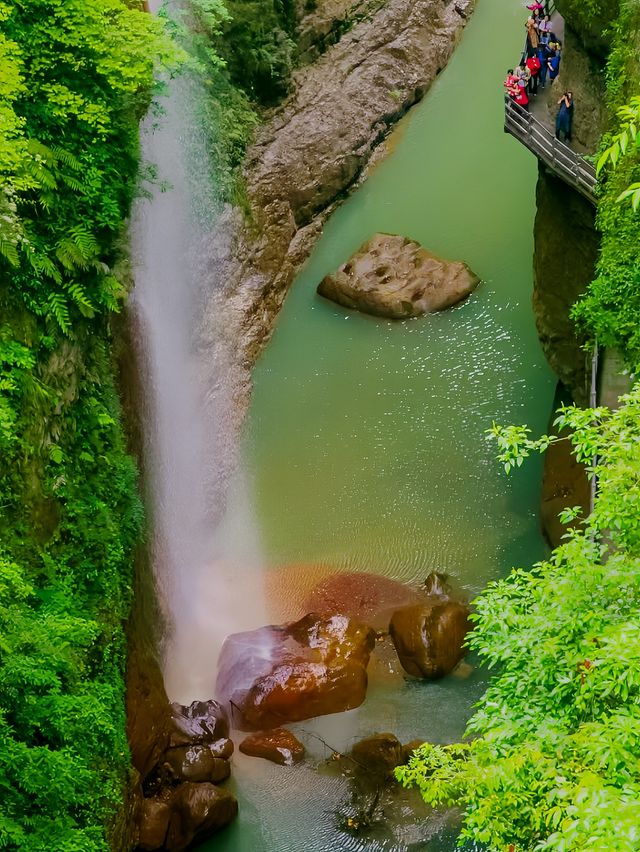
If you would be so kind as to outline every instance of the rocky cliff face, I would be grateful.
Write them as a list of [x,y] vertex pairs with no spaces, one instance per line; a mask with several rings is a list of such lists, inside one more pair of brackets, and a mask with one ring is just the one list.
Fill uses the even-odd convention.
[[[575,402],[585,405],[588,401],[589,355],[581,349],[582,343],[569,316],[571,307],[584,291],[593,278],[599,245],[599,237],[595,227],[595,208],[580,195],[540,165],[537,189],[537,211],[534,229],[534,281],[533,306],[539,337],[549,364],[570,391]],[[575,101],[574,136],[573,148],[584,153],[594,153],[604,126],[604,79],[601,65],[594,55],[583,47],[579,37],[566,24],[561,73],[553,85],[548,105],[550,121],[554,119],[559,95],[566,89],[573,91]]]
[[575,403],[587,404],[590,376],[590,355],[581,348],[583,344],[569,315],[571,307],[583,292],[593,277],[599,243],[594,221],[595,209],[587,200],[541,166],[536,191],[537,209],[535,225],[534,280],[533,307],[538,333],[545,355],[552,369],[570,390]]
[[356,22],[313,64],[299,69],[294,79],[293,93],[283,105],[271,113],[248,154],[245,175],[251,209],[251,222],[246,222],[239,210],[227,209],[212,237],[217,249],[215,271],[218,283],[210,297],[202,322],[202,346],[209,350],[211,358],[224,358],[233,374],[239,411],[248,400],[250,369],[268,339],[275,318],[294,275],[309,254],[331,209],[360,181],[372,156],[394,123],[421,99],[451,56],[475,0],[393,0],[352,3],[341,0],[325,0],[300,25],[314,43],[327,20],[336,21],[348,13]]

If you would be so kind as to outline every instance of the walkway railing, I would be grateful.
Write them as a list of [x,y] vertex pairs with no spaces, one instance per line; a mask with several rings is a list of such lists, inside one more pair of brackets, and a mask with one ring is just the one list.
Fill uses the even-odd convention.
[[556,174],[594,204],[596,203],[595,189],[596,185],[596,175],[594,166],[564,143],[560,141],[526,110],[514,101],[509,95],[505,95],[505,119],[504,130],[519,140]]

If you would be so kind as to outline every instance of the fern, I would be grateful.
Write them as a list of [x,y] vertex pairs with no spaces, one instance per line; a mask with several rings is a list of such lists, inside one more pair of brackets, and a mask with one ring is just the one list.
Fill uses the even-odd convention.
[[9,240],[3,239],[0,238],[0,255],[6,259],[12,267],[17,267],[19,264],[18,251],[15,243]]
[[48,315],[54,318],[62,332],[68,336],[71,327],[68,306],[64,297],[60,293],[52,292],[48,296],[47,301],[49,310]]
[[62,281],[62,276],[56,265],[53,262],[45,253],[35,251],[26,253],[30,266],[40,275],[44,275],[52,279],[59,285]]
[[82,287],[79,283],[67,283],[65,288],[80,311],[85,317],[93,317],[95,314],[95,309]]

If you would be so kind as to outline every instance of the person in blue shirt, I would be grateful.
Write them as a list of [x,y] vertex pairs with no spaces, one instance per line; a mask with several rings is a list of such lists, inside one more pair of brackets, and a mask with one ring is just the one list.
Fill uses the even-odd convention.
[[556,119],[556,130],[555,137],[560,140],[560,134],[563,133],[565,142],[570,142],[572,134],[572,123],[574,106],[572,92],[568,91],[563,93],[562,98],[558,101],[559,109]]
[[547,64],[550,53],[546,45],[540,43],[537,53],[540,62],[539,79],[540,87],[543,88],[545,87],[548,70],[548,64]]
[[560,66],[560,58],[559,54],[555,51],[551,51],[551,55],[547,61],[549,79],[553,82],[558,75]]

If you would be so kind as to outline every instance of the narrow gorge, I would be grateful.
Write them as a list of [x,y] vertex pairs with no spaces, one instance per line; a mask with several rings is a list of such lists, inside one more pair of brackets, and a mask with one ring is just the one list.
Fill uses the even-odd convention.
[[634,386],[640,362],[640,0],[65,0],[0,0],[0,602],[0,849],[15,852],[425,852],[640,851],[640,386]]

